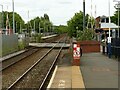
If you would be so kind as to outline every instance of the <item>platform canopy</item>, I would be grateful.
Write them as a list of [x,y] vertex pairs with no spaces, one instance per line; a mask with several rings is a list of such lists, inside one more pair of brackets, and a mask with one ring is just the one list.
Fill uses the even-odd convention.
[[117,29],[118,27],[116,24],[112,23],[101,23],[101,29],[106,30],[110,29],[109,28],[113,29]]

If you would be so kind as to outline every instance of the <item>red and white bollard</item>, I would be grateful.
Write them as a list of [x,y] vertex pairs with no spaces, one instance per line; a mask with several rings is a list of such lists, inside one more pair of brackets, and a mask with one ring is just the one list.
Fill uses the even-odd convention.
[[80,53],[81,55],[80,50],[81,52],[80,48],[80,44],[78,43],[73,43],[73,65],[79,66],[80,64],[80,55],[81,57]]

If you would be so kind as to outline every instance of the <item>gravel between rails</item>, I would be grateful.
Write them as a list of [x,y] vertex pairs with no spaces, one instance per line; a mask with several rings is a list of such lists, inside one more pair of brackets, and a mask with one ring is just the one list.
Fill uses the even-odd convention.
[[22,59],[23,59],[28,56],[29,56],[37,51],[38,51],[37,47],[36,49],[32,49],[27,51],[26,52],[21,54],[9,59],[5,60],[1,62],[2,64],[2,69],[6,68],[7,66],[21,60]]
[[54,49],[56,50],[52,50],[50,54],[49,54],[41,61],[29,72],[22,78],[23,79],[19,81],[12,89],[12,90],[17,88],[22,89],[38,89],[42,82],[48,71],[56,56],[59,50],[60,49]]
[[22,60],[10,67],[2,71],[2,88],[6,88],[12,84],[19,76],[20,78],[20,74],[21,75],[34,63],[48,51],[50,49],[43,49],[41,50],[40,50],[37,52],[26,58]]

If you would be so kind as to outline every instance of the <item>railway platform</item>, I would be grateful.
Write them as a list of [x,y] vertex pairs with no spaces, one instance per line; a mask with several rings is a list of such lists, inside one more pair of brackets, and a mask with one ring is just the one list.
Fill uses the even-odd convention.
[[80,66],[70,66],[66,65],[62,66],[57,66],[56,69],[55,69],[51,79],[47,88],[75,88],[85,90],[87,89],[94,90],[98,89],[103,90],[120,90],[118,89],[119,87],[118,83],[119,75],[119,71],[118,66],[119,62],[118,61],[114,59],[110,59],[101,53],[86,53],[85,55],[84,53],[80,60]]
[[18,51],[5,56],[4,56],[0,58],[0,62],[12,57],[13,57],[22,53],[26,51],[27,50],[20,50],[22,51]]
[[82,76],[80,69],[80,67],[78,66],[56,66],[55,70],[51,79],[47,88],[85,88]]
[[57,36],[57,34],[53,34],[55,35],[52,35],[41,37],[41,39],[46,39]]
[[[56,45],[55,48],[60,48],[64,44],[63,48],[69,48],[70,47],[70,44],[59,43],[58,45],[57,43],[29,43],[29,46],[34,46],[34,47],[49,48],[53,47],[54,45]],[[57,45],[56,44],[57,44]]]
[[81,63],[80,68],[81,66],[81,71],[83,76],[84,82],[86,88],[102,88],[106,90],[106,89],[109,90],[120,90],[118,89],[119,85],[119,74],[120,72],[118,68],[119,68],[119,62],[117,60],[113,59],[111,59],[101,53],[89,53],[87,54],[88,53],[82,55],[84,56],[81,57],[81,61],[80,61]]

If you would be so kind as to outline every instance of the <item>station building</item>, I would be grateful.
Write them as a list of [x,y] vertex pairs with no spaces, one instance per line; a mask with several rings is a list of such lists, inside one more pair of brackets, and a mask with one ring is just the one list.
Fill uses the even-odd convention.
[[98,41],[102,41],[106,40],[109,35],[109,27],[111,31],[111,34],[110,34],[112,38],[118,37],[118,26],[115,24],[111,22],[110,24],[109,21],[109,17],[105,16],[100,16],[96,18],[95,21],[95,31],[97,35],[97,39]]

